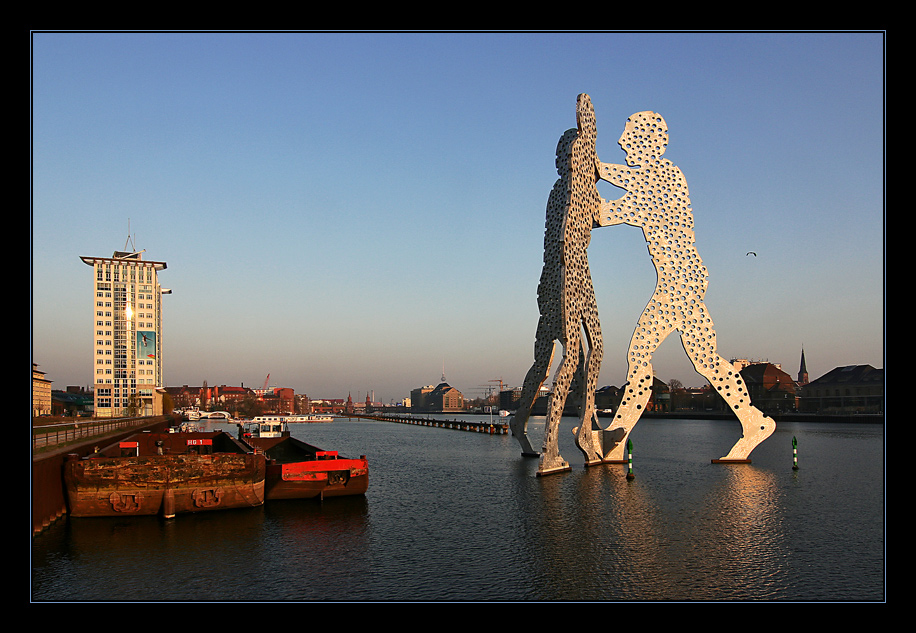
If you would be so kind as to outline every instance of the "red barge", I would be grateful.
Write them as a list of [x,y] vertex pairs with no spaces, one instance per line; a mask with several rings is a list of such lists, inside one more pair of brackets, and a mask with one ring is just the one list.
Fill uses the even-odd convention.
[[361,495],[368,490],[368,461],[365,455],[355,458],[341,457],[337,451],[326,451],[292,437],[286,424],[279,421],[256,421],[240,426],[240,440],[249,445],[258,453],[263,453],[267,457],[265,495],[266,500],[321,498]]
[[263,505],[265,497],[266,458],[226,432],[138,433],[81,459],[76,455],[69,455],[64,465],[64,479],[70,515],[74,517],[87,517],[161,514],[169,518],[177,514]]

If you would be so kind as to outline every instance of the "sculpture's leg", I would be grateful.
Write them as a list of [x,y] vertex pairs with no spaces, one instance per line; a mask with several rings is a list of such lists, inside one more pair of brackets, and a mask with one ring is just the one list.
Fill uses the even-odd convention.
[[603,433],[604,461],[614,463],[626,463],[625,447],[627,438],[643,413],[650,398],[654,378],[651,359],[655,350],[672,330],[671,326],[662,326],[658,325],[658,294],[656,294],[640,318],[631,340],[628,355],[628,378],[621,401],[612,423]]
[[522,455],[528,457],[536,457],[539,453],[532,447],[527,434],[527,425],[533,405],[539,394],[541,386],[548,377],[554,353],[555,345],[553,340],[548,341],[540,338],[535,343],[535,361],[526,376],[518,408],[515,414],[509,422],[510,429],[522,447]]
[[585,320],[585,332],[584,341],[588,340],[588,353],[583,350],[585,369],[585,386],[583,394],[580,422],[578,429],[574,429],[577,445],[584,455],[586,466],[603,462],[604,454],[603,432],[600,427],[595,408],[595,396],[603,353],[603,344],[597,310],[597,306],[593,305]]
[[737,416],[742,426],[742,435],[726,456],[714,461],[721,462],[749,462],[749,454],[775,431],[775,422],[752,405],[741,375],[732,365],[720,357],[716,364],[716,369],[709,373],[707,378]]
[[605,431],[601,428],[594,406],[591,406],[589,414],[581,417],[579,426],[573,429],[573,432],[576,437],[576,444],[585,457],[585,465],[587,466],[604,463],[604,441]]
[[745,409],[739,417],[742,427],[742,435],[726,456],[712,461],[717,463],[734,462],[749,462],[749,454],[775,431],[776,425],[774,420],[764,414],[755,407],[751,406]]
[[572,380],[579,362],[579,341],[564,343],[564,356],[556,377],[553,391],[549,399],[543,447],[538,470],[539,476],[570,470],[570,466],[560,455],[558,444],[558,432],[560,420],[562,416]]
[[714,461],[719,462],[747,462],[752,451],[775,431],[775,422],[752,405],[749,394],[739,372],[716,352],[715,333],[710,326],[701,336],[695,328],[682,334],[684,347],[698,372],[705,377],[720,396],[728,403],[730,410],[736,414],[742,426],[742,435],[727,455]]
[[647,361],[645,365],[630,370],[628,382],[624,386],[624,394],[612,423],[602,434],[602,441],[604,452],[603,461],[610,463],[622,463],[626,462],[625,447],[628,436],[639,420],[650,398],[653,379],[651,366]]

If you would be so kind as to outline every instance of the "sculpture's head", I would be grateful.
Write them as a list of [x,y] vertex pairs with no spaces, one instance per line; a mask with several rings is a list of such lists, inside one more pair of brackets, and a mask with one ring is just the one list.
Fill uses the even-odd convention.
[[577,128],[573,128],[568,130],[562,135],[557,144],[555,164],[559,175],[564,176],[568,174],[571,170],[572,150],[572,146],[579,136],[579,132]]
[[640,165],[660,157],[664,154],[668,141],[668,130],[666,122],[660,114],[650,111],[643,111],[631,115],[627,120],[625,128],[618,142],[621,147],[627,154],[626,162],[631,166]]
[[588,94],[582,94],[578,95],[577,102],[577,125],[579,132],[579,137],[593,148],[595,145],[597,133],[596,128],[596,119],[592,103]]

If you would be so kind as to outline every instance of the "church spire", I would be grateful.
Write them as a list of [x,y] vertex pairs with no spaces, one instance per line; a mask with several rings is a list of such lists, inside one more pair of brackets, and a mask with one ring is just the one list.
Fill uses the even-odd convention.
[[802,346],[800,365],[797,381],[800,385],[804,385],[808,384],[808,374],[806,366],[805,356],[803,347]]

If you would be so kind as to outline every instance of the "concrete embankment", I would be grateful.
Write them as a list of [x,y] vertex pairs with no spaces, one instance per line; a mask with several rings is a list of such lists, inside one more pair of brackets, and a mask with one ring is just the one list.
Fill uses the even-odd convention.
[[[138,425],[126,426],[119,430],[101,435],[93,435],[82,440],[55,447],[33,452],[31,501],[33,526],[33,535],[39,533],[67,513],[66,495],[63,480],[63,464],[67,454],[76,454],[82,457],[90,453],[101,444],[111,444],[139,431],[164,431],[169,425],[171,418],[166,416],[138,420]],[[87,427],[92,422],[86,422]]]

